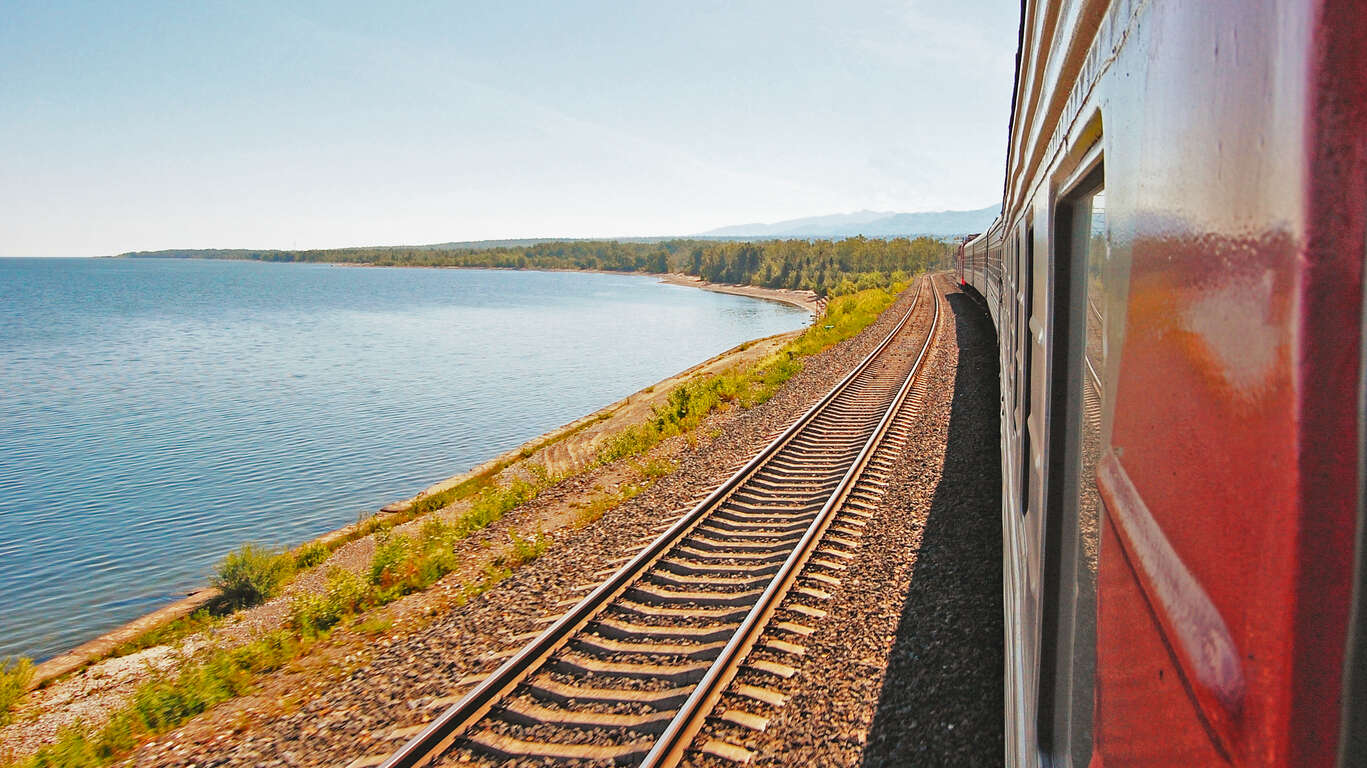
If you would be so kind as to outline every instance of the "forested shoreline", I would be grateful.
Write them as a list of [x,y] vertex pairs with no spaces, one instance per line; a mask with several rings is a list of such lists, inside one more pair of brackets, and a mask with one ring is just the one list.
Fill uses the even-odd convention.
[[480,248],[384,247],[308,250],[170,250],[119,254],[124,258],[193,258],[402,266],[525,269],[563,269],[655,273],[675,272],[693,275],[709,281],[813,291],[822,295],[844,295],[863,288],[886,286],[905,277],[948,262],[952,246],[942,239],[924,237],[884,239],[855,237],[838,240],[773,240],[753,242],[676,239],[655,242],[603,241],[553,241],[527,245]]

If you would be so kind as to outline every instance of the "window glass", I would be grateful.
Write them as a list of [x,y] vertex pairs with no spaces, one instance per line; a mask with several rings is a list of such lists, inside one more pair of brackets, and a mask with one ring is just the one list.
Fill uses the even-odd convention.
[[1096,461],[1099,457],[1103,398],[1102,376],[1105,370],[1105,331],[1104,298],[1101,281],[1105,264],[1109,256],[1105,230],[1105,195],[1103,189],[1090,196],[1087,214],[1083,220],[1088,229],[1086,241],[1086,315],[1081,389],[1083,405],[1080,442],[1081,463],[1078,504],[1083,561],[1094,585],[1098,559],[1099,531],[1097,524],[1100,501],[1094,481]]
[[1095,669],[1096,586],[1100,551],[1100,499],[1095,482],[1095,468],[1101,452],[1106,347],[1105,338],[1106,321],[1103,278],[1109,257],[1104,188],[1084,196],[1075,210],[1073,222],[1074,266],[1084,270],[1081,288],[1085,317],[1080,329],[1083,333],[1079,388],[1081,412],[1079,420],[1077,494],[1073,504],[1076,511],[1075,594],[1072,647],[1071,704],[1069,716],[1070,749],[1073,765],[1085,766],[1090,758]]

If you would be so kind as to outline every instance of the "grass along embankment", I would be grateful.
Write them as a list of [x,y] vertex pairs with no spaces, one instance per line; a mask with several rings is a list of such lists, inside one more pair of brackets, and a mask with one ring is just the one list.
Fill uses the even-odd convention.
[[[804,359],[860,332],[893,302],[905,283],[860,291],[833,299],[819,322],[788,341],[751,347],[744,363],[702,372],[655,394],[647,413],[640,404],[630,424],[597,433],[589,443],[594,449],[573,466],[552,472],[537,460],[572,435],[580,435],[610,420],[594,420],[491,473],[477,474],[438,493],[426,495],[400,512],[372,517],[338,535],[283,553],[247,546],[224,559],[215,578],[221,597],[212,607],[131,640],[120,651],[133,653],[177,643],[193,646],[182,663],[133,682],[102,719],[71,720],[35,751],[22,755],[0,742],[0,758],[21,766],[97,766],[122,758],[145,739],[176,727],[212,707],[251,690],[259,677],[305,659],[338,631],[368,635],[391,630],[386,607],[447,578],[459,579],[456,606],[488,590],[526,563],[540,557],[553,542],[541,520],[529,520],[521,530],[510,528],[501,545],[472,548],[466,544],[512,512],[568,479],[599,472],[615,482],[578,499],[570,515],[558,524],[579,527],[590,525],[673,470],[673,462],[656,448],[674,436],[693,441],[707,416],[727,409],[752,407],[767,400],[806,364]],[[273,605],[280,609],[277,624],[250,635],[229,632],[238,620]],[[41,701],[20,701],[12,729],[47,716]]]

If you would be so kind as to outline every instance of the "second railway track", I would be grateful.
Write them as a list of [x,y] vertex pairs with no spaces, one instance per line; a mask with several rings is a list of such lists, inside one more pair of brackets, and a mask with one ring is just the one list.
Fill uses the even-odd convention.
[[[403,768],[433,764],[478,764],[487,759],[665,766],[679,763],[756,644],[800,654],[800,638],[812,630],[800,622],[819,617],[826,587],[838,583],[846,552],[878,498],[881,479],[894,468],[887,454],[907,441],[906,416],[920,370],[935,337],[942,303],[932,280],[922,279],[912,306],[877,347],[815,405],[720,486],[382,763],[383,768]],[[730,692],[772,705],[783,697],[768,687],[736,681]],[[745,749],[722,742],[707,742],[705,751],[744,760]],[[750,671],[782,677],[792,669],[769,661],[754,661]],[[745,712],[721,713],[744,724]]]

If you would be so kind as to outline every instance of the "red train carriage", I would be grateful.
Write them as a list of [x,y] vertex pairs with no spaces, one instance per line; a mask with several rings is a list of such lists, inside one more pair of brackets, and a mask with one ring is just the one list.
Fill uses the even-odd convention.
[[1350,0],[1177,2],[1173,0],[1025,0],[1001,218],[960,250],[961,278],[981,293],[1000,332],[1009,763],[1020,765],[1106,765],[1362,766],[1367,762],[1367,625],[1363,603],[1363,268],[1367,237],[1367,7]]

